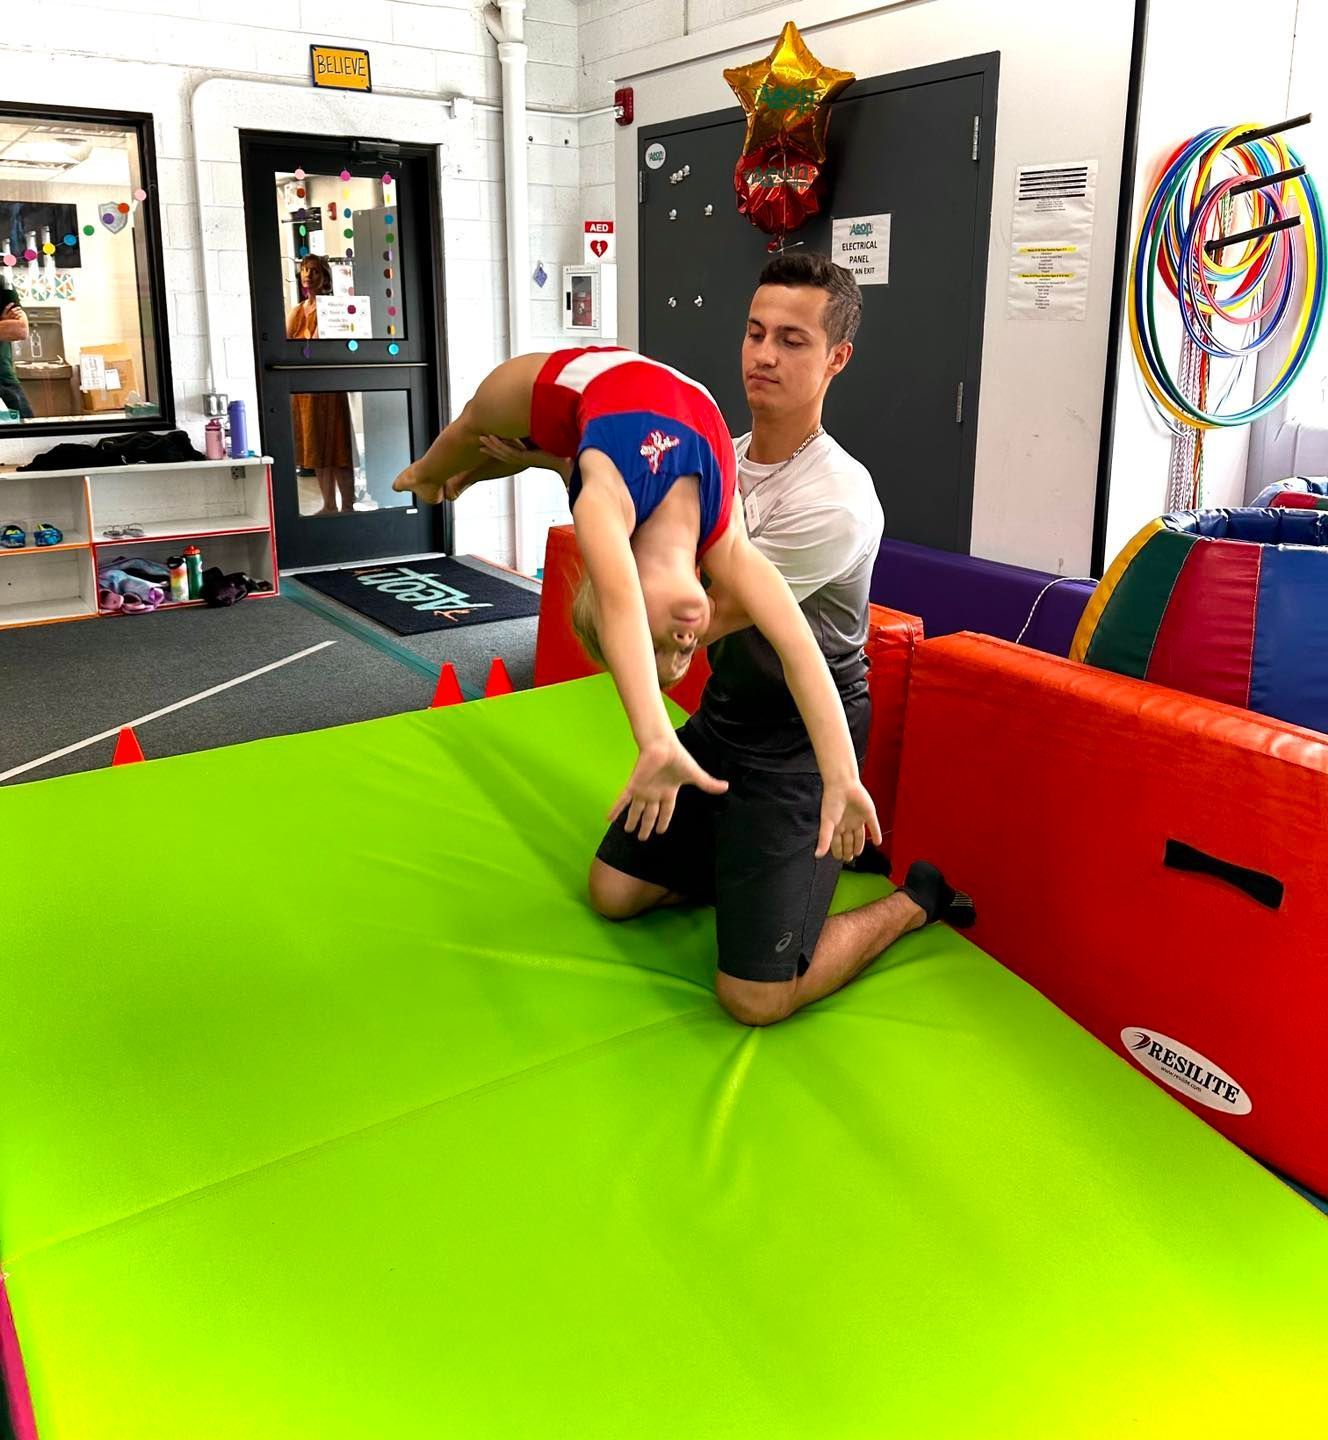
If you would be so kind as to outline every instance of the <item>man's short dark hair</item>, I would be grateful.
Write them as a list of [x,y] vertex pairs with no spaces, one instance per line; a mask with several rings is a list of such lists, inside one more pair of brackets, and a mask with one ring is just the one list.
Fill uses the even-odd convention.
[[836,264],[827,255],[799,250],[778,255],[766,264],[759,277],[758,285],[806,286],[826,290],[828,299],[823,313],[823,320],[830,349],[843,341],[853,341],[861,318],[862,302],[859,287],[850,271]]

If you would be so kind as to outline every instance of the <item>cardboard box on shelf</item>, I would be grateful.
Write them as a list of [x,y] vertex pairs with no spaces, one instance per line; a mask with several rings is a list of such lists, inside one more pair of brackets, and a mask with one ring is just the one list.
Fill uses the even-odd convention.
[[82,346],[79,357],[81,404],[85,412],[124,410],[129,394],[140,391],[133,347],[119,343],[94,346]]

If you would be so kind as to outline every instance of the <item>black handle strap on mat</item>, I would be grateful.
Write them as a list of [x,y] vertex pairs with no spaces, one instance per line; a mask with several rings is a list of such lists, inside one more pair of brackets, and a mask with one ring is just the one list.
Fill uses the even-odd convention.
[[1285,885],[1274,876],[1220,859],[1182,842],[1169,838],[1166,843],[1164,866],[1180,871],[1202,874],[1225,882],[1240,890],[1258,903],[1274,910],[1280,909],[1284,896]]

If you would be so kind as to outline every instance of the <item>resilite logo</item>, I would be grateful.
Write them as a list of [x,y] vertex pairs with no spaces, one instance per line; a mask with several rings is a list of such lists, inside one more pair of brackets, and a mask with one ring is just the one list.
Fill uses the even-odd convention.
[[1252,1102],[1247,1092],[1228,1074],[1203,1055],[1178,1041],[1156,1031],[1135,1027],[1127,1027],[1121,1031],[1122,1043],[1135,1061],[1168,1086],[1210,1108],[1231,1115],[1250,1114]]

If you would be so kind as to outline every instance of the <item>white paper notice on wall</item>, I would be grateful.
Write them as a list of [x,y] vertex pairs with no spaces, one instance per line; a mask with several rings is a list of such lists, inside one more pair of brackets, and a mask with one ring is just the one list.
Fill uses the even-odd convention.
[[320,295],[315,298],[319,339],[355,338],[373,338],[370,297],[353,295]]
[[1085,318],[1091,260],[1091,244],[1095,206],[1097,165],[1096,159],[1019,167],[1016,176],[1007,295],[1007,316],[1012,319],[1081,320]]
[[98,353],[80,356],[80,388],[84,391],[97,391],[106,389],[105,362],[104,357]]
[[832,257],[834,262],[851,271],[859,285],[888,284],[891,214],[882,214],[837,218],[832,222]]

